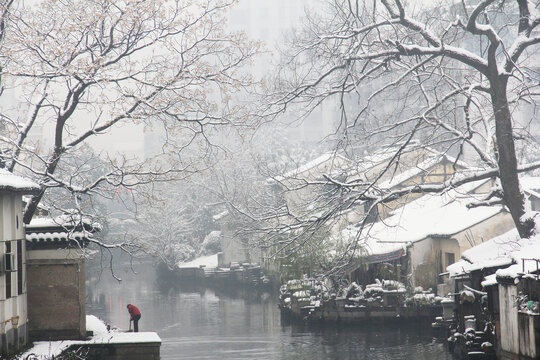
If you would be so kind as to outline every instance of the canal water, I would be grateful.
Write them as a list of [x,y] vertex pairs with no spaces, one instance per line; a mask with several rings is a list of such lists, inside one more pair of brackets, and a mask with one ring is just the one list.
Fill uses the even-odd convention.
[[404,327],[321,326],[311,327],[289,324],[282,320],[274,298],[268,293],[249,292],[231,289],[176,289],[157,285],[155,271],[150,262],[134,265],[135,274],[128,265],[117,266],[116,273],[123,281],[116,281],[106,269],[101,273],[91,266],[87,270],[87,314],[96,315],[113,326],[123,329],[129,329],[129,317],[126,306],[130,302],[139,307],[143,316],[139,323],[140,331],[156,331],[162,339],[161,359],[266,359],[270,360],[309,359],[376,359],[409,359],[413,360],[426,359],[450,360],[451,356],[442,341],[434,337],[429,326],[423,325]]

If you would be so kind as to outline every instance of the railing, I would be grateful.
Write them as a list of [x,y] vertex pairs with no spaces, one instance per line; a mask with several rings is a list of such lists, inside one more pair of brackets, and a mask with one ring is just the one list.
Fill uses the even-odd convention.
[[[540,259],[530,258],[523,258],[522,261],[522,271],[525,275],[525,265],[526,261],[534,261],[536,264],[536,276],[537,278],[540,274],[539,272],[540,270]],[[529,272],[530,274],[530,271]]]

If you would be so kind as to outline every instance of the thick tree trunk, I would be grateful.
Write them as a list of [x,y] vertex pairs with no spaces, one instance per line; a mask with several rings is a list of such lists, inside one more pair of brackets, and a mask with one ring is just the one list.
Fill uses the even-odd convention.
[[533,220],[523,221],[523,216],[525,213],[524,196],[520,188],[517,167],[517,163],[510,110],[509,109],[506,91],[507,83],[507,79],[498,75],[496,78],[491,80],[491,96],[495,119],[498,154],[499,175],[504,195],[504,200],[510,212],[519,233],[522,238],[528,238],[532,235],[534,224]]
[[[65,124],[74,112],[79,102],[80,96],[88,86],[88,84],[81,84],[78,88],[70,93],[66,101],[64,108],[60,111],[56,120],[55,131],[55,144],[54,149],[47,164],[45,174],[42,179],[42,182],[47,182],[48,180],[47,174],[54,174],[55,171],[65,150],[63,146],[63,135]],[[29,224],[36,211],[38,206],[42,199],[47,189],[42,183],[40,192],[36,195],[32,196],[24,211],[23,220],[25,224]]]
[[[48,187],[41,185],[40,192],[36,195],[32,196],[30,200],[26,206],[23,217],[23,221],[25,224],[29,224],[36,211],[38,206],[42,199]],[[51,159],[45,172],[52,175],[55,171],[60,159],[61,147],[56,147]],[[42,178],[42,181],[48,181],[46,176]]]

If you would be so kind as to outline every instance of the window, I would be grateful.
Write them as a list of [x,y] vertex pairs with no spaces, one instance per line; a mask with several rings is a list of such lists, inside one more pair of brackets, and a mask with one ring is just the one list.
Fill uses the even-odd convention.
[[453,253],[445,253],[445,256],[446,266],[450,265],[454,263],[455,263],[455,254]]
[[377,206],[373,206],[375,202],[374,200],[369,200],[364,202],[364,212],[366,215],[366,221],[370,223],[376,222],[377,221],[378,213],[378,208]]
[[13,264],[11,263],[12,259],[11,255],[11,242],[6,240],[5,245],[5,251],[4,262],[5,262],[4,266],[6,270],[5,275],[5,298],[7,299],[11,298],[12,294],[11,292],[12,278],[12,273],[7,269],[11,269]]
[[17,281],[18,295],[22,294],[24,289],[23,282],[23,240],[18,240],[17,243]]

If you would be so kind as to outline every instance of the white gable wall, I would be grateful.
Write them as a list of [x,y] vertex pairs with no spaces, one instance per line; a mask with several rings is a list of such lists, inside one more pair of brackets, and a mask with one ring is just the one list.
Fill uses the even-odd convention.
[[470,248],[473,244],[477,245],[494,237],[506,233],[514,227],[513,221],[509,213],[505,212],[501,212],[479,223],[456,234],[445,234],[452,238],[444,239],[439,239],[428,237],[420,241],[415,242],[409,247],[408,252],[410,256],[409,269],[413,286],[422,286],[426,288],[432,287],[434,291],[437,284],[438,273],[446,271],[448,265],[445,260],[445,253],[452,253],[456,261],[460,259],[462,252]]
[[462,252],[474,246],[489,240],[497,236],[504,234],[514,228],[515,225],[511,216],[508,212],[502,212],[481,222],[453,236],[459,243],[460,247],[461,253],[457,254],[456,261],[460,258]]
[[[4,266],[1,266],[0,277],[0,321],[1,349],[3,353],[10,353],[25,345],[26,341],[27,307],[25,261],[26,257],[25,250],[25,234],[24,225],[22,221],[23,215],[23,205],[20,193],[1,191],[0,196],[0,265],[5,262],[6,244],[9,240],[11,244],[11,253],[17,254],[17,243],[21,240],[22,250],[22,258],[23,264],[22,269],[23,275],[22,280],[22,294],[18,295],[18,272],[3,272]],[[6,298],[6,278],[11,276],[11,297]],[[18,317],[18,323],[16,327],[10,320]],[[15,256],[14,268],[18,267],[17,260],[17,256]]]
[[230,224],[224,223],[221,227],[221,238],[220,236],[222,252],[221,262],[217,265],[225,267],[230,266],[232,262],[241,263],[256,263],[261,264],[261,260],[262,256],[261,252],[261,248],[249,242],[248,237],[237,235],[234,230],[230,228]]

